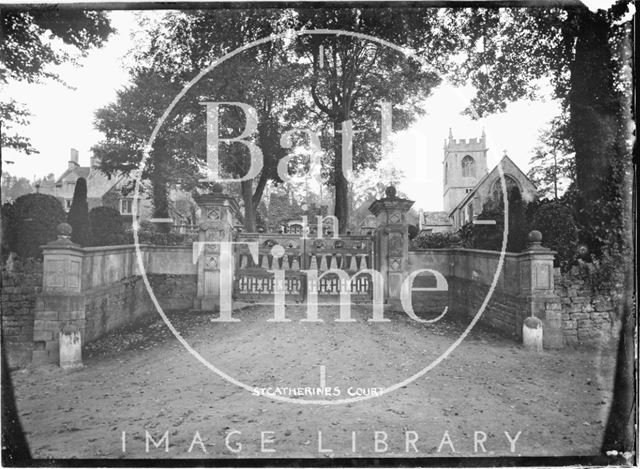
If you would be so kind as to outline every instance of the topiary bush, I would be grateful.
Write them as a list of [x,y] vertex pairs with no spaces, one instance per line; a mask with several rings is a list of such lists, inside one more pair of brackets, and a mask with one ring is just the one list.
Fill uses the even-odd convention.
[[76,181],[72,203],[67,218],[67,223],[73,228],[71,240],[81,246],[87,246],[90,244],[91,234],[87,196],[87,183],[85,178],[78,178]]
[[126,232],[122,218],[118,211],[110,207],[100,206],[92,209],[89,213],[89,218],[91,230],[90,242],[89,245],[94,246],[104,246],[130,244],[133,242],[131,235]]
[[10,234],[9,241],[9,250],[15,252],[20,258],[40,258],[42,253],[40,246],[56,239],[57,238],[56,229],[57,225],[66,221],[66,213],[57,199],[50,195],[36,193],[22,196],[16,199],[13,205],[11,216],[6,218],[14,225],[6,227]]

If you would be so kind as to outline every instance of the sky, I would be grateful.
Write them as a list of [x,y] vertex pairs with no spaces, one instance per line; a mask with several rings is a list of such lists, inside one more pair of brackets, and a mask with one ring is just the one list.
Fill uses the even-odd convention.
[[[23,135],[30,137],[39,154],[26,156],[9,150],[3,150],[3,171],[32,180],[53,173],[58,176],[66,169],[71,147],[79,150],[81,166],[89,165],[90,148],[103,138],[93,125],[95,111],[113,101],[117,90],[127,83],[128,76],[124,66],[127,62],[127,54],[137,44],[133,35],[137,31],[134,11],[115,11],[110,13],[112,24],[117,31],[102,48],[91,51],[87,57],[80,60],[79,66],[65,64],[54,69],[72,88],[50,81],[39,84],[14,83],[6,86],[1,92],[25,104],[32,113],[30,125],[21,129]],[[489,171],[505,152],[526,173],[539,132],[559,111],[559,104],[551,99],[542,99],[535,101],[519,101],[508,106],[506,112],[476,121],[460,114],[468,105],[471,92],[470,88],[456,88],[445,83],[438,87],[424,104],[427,114],[419,119],[409,128],[394,135],[391,160],[406,176],[398,188],[415,201],[415,209],[442,210],[442,176],[443,142],[451,129],[455,139],[480,137],[483,127],[487,136]],[[145,11],[144,15],[158,15],[162,12]]]

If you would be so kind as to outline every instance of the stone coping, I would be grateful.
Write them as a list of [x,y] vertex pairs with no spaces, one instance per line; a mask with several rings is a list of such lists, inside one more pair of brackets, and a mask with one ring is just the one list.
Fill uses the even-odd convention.
[[[430,252],[449,253],[456,253],[482,255],[488,257],[500,257],[500,251],[485,250],[465,248],[414,248],[409,250],[409,253],[426,253]],[[505,252],[505,257],[513,258],[517,258],[534,254],[553,255],[557,252],[548,249],[540,250],[533,249],[515,253],[513,252]]]
[[[122,245],[104,246],[82,247],[75,245],[70,246],[54,245],[49,245],[42,245],[43,250],[48,250],[52,251],[57,250],[66,250],[70,249],[82,252],[86,254],[101,253],[120,251],[126,251],[130,250],[135,251],[136,245],[134,244]],[[166,246],[161,245],[139,244],[140,250],[187,250],[191,251],[194,248],[190,245]]]

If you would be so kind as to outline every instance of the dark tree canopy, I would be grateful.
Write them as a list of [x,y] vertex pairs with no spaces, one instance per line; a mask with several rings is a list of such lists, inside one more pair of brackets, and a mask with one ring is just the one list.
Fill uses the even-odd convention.
[[56,239],[56,226],[66,221],[66,215],[59,201],[53,195],[37,194],[29,194],[19,197],[12,205],[10,225],[5,232],[9,237],[9,250],[16,252],[18,256],[25,258],[33,258],[40,257],[42,253],[40,246]]

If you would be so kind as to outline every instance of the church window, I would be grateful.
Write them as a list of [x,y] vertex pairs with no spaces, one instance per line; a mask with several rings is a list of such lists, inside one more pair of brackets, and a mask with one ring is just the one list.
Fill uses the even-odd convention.
[[462,169],[463,177],[474,177],[475,175],[475,162],[474,160],[471,156],[467,155],[462,159]]
[[[519,185],[517,181],[512,177],[508,175],[505,175],[504,178],[505,179],[506,191],[508,195],[508,200],[512,201],[514,197],[521,197],[521,193]],[[501,205],[503,202],[503,191],[502,182],[499,177],[493,184],[492,191],[491,190],[493,202]]]

